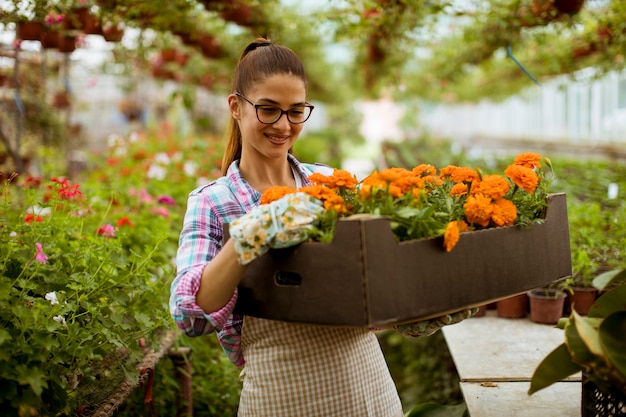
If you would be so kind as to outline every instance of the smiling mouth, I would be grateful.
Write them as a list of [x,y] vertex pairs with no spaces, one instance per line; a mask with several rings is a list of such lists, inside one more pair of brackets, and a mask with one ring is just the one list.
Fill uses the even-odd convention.
[[287,136],[282,136],[280,137],[268,135],[266,136],[271,143],[276,144],[282,144],[286,143],[289,139],[291,137]]

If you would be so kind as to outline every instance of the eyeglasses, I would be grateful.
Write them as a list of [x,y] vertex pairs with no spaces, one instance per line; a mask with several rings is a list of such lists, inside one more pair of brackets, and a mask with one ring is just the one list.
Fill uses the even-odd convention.
[[277,106],[255,103],[240,93],[235,91],[235,95],[244,99],[254,107],[256,111],[257,119],[264,124],[274,124],[281,118],[283,114],[286,114],[288,121],[293,124],[301,124],[307,121],[315,107],[313,105],[306,103],[303,105],[298,105],[286,110],[284,110]]

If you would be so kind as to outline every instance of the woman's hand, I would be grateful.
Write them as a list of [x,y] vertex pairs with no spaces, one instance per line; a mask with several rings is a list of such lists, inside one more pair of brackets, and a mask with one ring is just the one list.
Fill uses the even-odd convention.
[[472,308],[470,309],[466,309],[442,316],[430,319],[404,324],[396,325],[392,326],[394,330],[403,336],[409,338],[416,338],[430,336],[445,326],[458,323],[474,315],[478,310],[478,308]]
[[238,262],[242,265],[246,265],[265,253],[271,248],[286,248],[300,243],[308,239],[308,232],[313,228],[319,217],[323,212],[322,202],[303,192],[293,193],[269,204],[261,205],[231,223],[229,227],[230,236],[235,242],[235,249],[237,253]]

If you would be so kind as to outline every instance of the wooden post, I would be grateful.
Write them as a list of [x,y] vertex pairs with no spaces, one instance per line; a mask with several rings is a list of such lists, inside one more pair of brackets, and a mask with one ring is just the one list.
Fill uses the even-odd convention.
[[180,391],[179,391],[176,399],[177,411],[176,417],[193,417],[192,381],[191,350],[189,347],[170,348],[168,355],[173,362],[175,367],[175,377],[180,386]]

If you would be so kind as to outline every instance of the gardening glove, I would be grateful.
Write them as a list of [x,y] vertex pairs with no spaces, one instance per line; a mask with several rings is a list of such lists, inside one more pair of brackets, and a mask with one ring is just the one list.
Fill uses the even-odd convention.
[[474,315],[478,310],[478,308],[473,308],[469,309],[466,309],[442,316],[426,320],[392,326],[394,330],[403,336],[409,338],[416,338],[429,336],[435,333],[444,326],[458,323]]
[[234,241],[239,264],[246,265],[265,253],[271,248],[284,248],[296,245],[308,239],[308,232],[313,229],[319,217],[324,211],[321,201],[303,192],[298,192],[293,194],[289,194],[269,204],[260,205],[231,223],[229,227],[229,232]]

